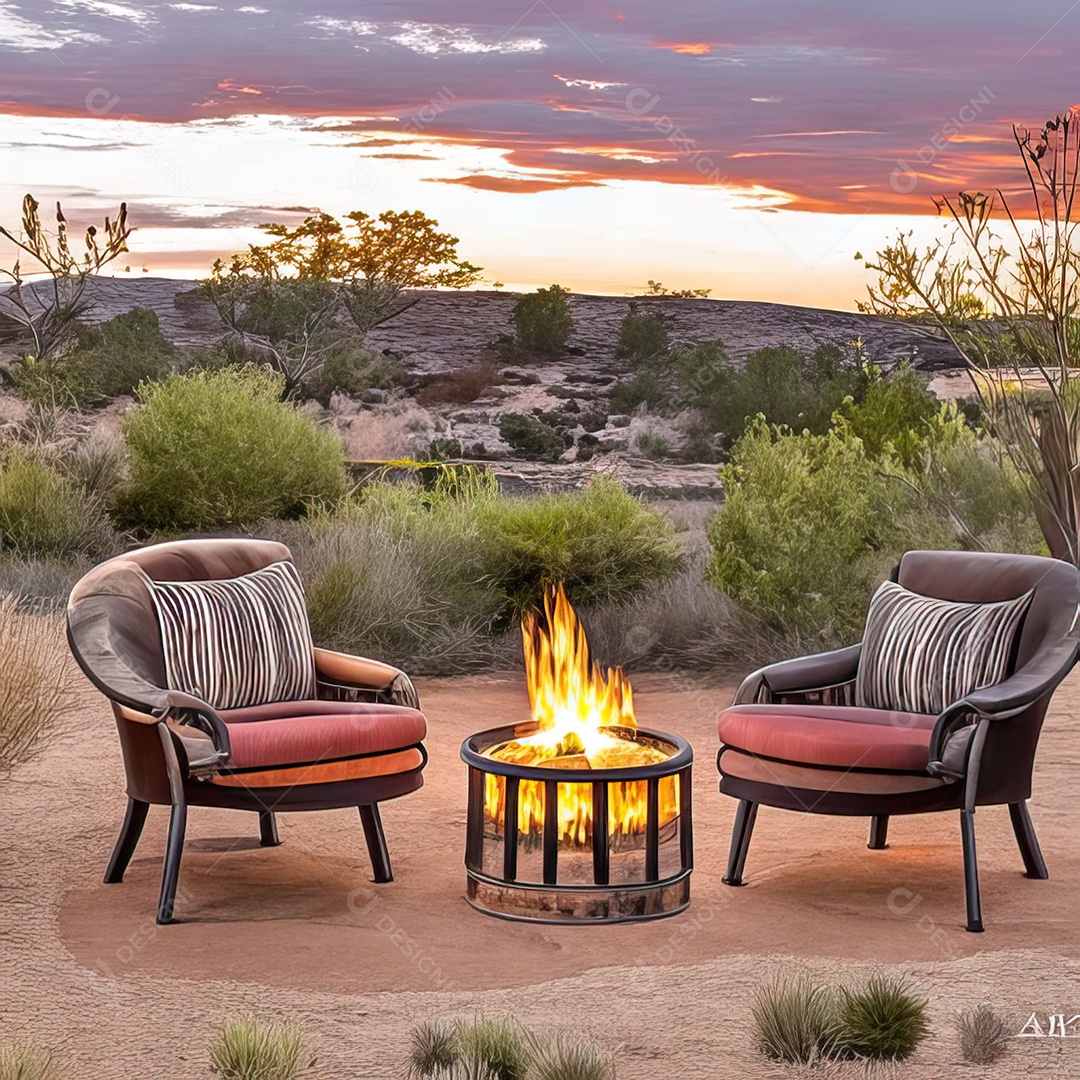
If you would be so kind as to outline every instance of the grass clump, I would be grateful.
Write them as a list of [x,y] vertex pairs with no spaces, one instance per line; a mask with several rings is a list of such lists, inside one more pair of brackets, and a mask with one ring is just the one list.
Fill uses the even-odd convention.
[[567,445],[563,436],[549,425],[538,419],[527,414],[507,413],[500,418],[499,427],[500,436],[516,450],[526,457],[531,459],[555,461],[563,452]]
[[130,457],[130,481],[115,503],[119,519],[142,531],[200,529],[250,524],[266,517],[295,518],[304,515],[313,504],[341,499],[347,488],[343,447],[338,439],[282,400],[283,379],[266,370],[227,368],[216,372],[198,371],[139,387],[140,406],[126,415],[121,426]]
[[842,987],[839,996],[837,1013],[840,1026],[837,1049],[844,1056],[882,1060],[902,1060],[909,1057],[928,1033],[929,1027],[926,1014],[927,1004],[925,999],[916,995],[905,981],[880,974],[873,974],[861,988]]
[[751,1005],[759,1050],[768,1059],[793,1064],[813,1064],[830,1056],[834,1051],[839,1033],[835,996],[805,975],[776,975],[758,988]]
[[514,307],[513,314],[516,343],[524,350],[546,356],[554,356],[562,353],[573,327],[573,319],[568,301],[569,291],[556,284],[519,297]]
[[606,1054],[581,1038],[560,1033],[548,1038],[540,1037],[513,1020],[476,1018],[472,1020],[428,1021],[412,1029],[406,1072],[407,1080],[615,1080],[614,1066]]
[[0,1040],[0,1080],[53,1080],[59,1075],[54,1066],[54,1059],[51,1052],[20,1042]]
[[62,618],[58,615],[22,610],[17,599],[10,594],[0,597],[0,772],[5,772],[29,759],[42,748],[49,732],[61,721],[74,714],[79,704],[74,690],[79,684],[64,637]]
[[1002,1058],[1008,1049],[1008,1041],[1012,1033],[1005,1017],[988,1005],[984,1004],[963,1011],[957,1016],[956,1027],[962,1055],[965,1061],[980,1065],[993,1064]]
[[302,1033],[296,1025],[288,1022],[264,1021],[251,1016],[224,1023],[210,1045],[210,1071],[224,1080],[294,1080],[302,1074],[308,1063],[304,1062],[305,1041]]

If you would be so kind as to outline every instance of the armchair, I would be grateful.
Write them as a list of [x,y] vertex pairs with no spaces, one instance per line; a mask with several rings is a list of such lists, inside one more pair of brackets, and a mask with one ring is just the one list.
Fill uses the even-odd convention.
[[[424,781],[426,721],[409,676],[387,664],[313,647],[289,548],[270,541],[250,539],[204,539],[158,544],[114,558],[93,569],[73,587],[68,606],[68,638],[73,654],[90,681],[112,702],[126,774],[127,812],[105,875],[106,883],[120,883],[140,837],[150,804],[170,806],[170,823],[157,915],[158,923],[172,922],[189,805],[232,808],[257,813],[263,846],[279,845],[275,812],[358,807],[376,883],[393,879],[378,803],[418,790]],[[216,639],[233,645],[226,651],[234,685],[222,690],[221,663],[208,665],[205,643],[215,635],[215,603],[233,604],[233,620]],[[295,691],[266,699],[266,686],[283,685],[282,634],[297,640]],[[223,593],[257,579],[260,594],[236,617],[236,598],[219,601],[198,591],[217,582]],[[180,583],[200,583],[190,594],[197,601],[166,610],[159,595]],[[181,662],[203,665],[202,686],[174,684]],[[279,595],[272,567],[296,582],[292,608]]]
[[[983,930],[973,818],[977,807],[1006,804],[1028,878],[1049,876],[1027,808],[1037,741],[1052,693],[1076,662],[1080,640],[1077,629],[1080,578],[1076,566],[1049,558],[976,552],[910,551],[904,555],[893,579],[908,592],[956,604],[991,605],[1030,596],[1012,643],[1005,677],[991,685],[972,687],[934,713],[867,707],[855,695],[860,666],[875,662],[864,655],[863,644],[771,665],[749,675],[719,719],[721,791],[738,800],[725,884],[739,886],[759,805],[812,813],[871,817],[869,848],[884,849],[890,816],[960,810],[968,931]],[[900,671],[916,669],[922,652],[913,647]]]

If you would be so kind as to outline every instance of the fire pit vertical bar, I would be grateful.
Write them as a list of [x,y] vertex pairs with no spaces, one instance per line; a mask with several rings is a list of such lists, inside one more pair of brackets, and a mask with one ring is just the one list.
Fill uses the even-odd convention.
[[557,868],[559,837],[558,793],[558,782],[547,779],[544,783],[545,798],[543,852],[543,884],[552,885],[557,884]]
[[692,781],[691,768],[687,767],[679,773],[679,794],[680,804],[679,827],[681,854],[681,863],[684,869],[692,869],[693,862],[692,813],[691,809],[692,799]]
[[608,785],[604,782],[593,782],[592,787],[592,815],[594,880],[597,885],[605,885],[609,883],[610,861],[608,795]]
[[519,779],[508,775],[505,779],[505,798],[503,818],[504,838],[504,857],[503,878],[508,881],[514,881],[517,876]]
[[645,877],[647,881],[659,881],[659,779],[653,776],[647,780],[647,805],[645,863]]
[[483,861],[484,799],[485,774],[470,766],[468,778],[468,807],[466,849],[466,863],[470,868],[481,870]]

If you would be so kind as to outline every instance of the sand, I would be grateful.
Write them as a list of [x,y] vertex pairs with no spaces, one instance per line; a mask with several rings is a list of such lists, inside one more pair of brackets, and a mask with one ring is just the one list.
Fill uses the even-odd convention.
[[742,890],[721,883],[735,803],[716,791],[714,715],[732,692],[676,674],[635,679],[639,721],[688,736],[696,748],[694,901],[688,913],[655,923],[605,927],[553,927],[509,923],[477,913],[465,903],[463,866],[465,771],[457,747],[474,730],[526,717],[528,707],[520,676],[420,680],[419,686],[431,728],[426,788],[382,809],[396,877],[391,885],[373,886],[357,814],[345,811],[280,816],[283,847],[260,849],[253,815],[196,808],[190,814],[176,925],[158,928],[153,921],[168,813],[156,807],[122,886],[100,882],[123,810],[123,775],[110,713],[90,690],[78,725],[56,737],[42,755],[0,781],[0,1012],[2,1028],[56,1047],[67,1077],[184,1080],[209,1076],[205,1045],[222,1019],[249,1010],[301,1020],[319,1061],[311,1076],[333,1080],[400,1077],[410,1026],[425,1016],[513,1013],[535,1028],[581,1027],[614,1053],[620,1080],[770,1076],[778,1073],[754,1053],[749,1013],[751,990],[767,973],[797,968],[851,978],[879,967],[906,975],[930,999],[933,1033],[911,1062],[885,1074],[903,1077],[1080,1076],[1080,1039],[1019,1039],[998,1067],[963,1066],[951,1022],[957,1009],[987,1001],[1015,1017],[1017,1029],[1033,1013],[1080,1013],[1076,772],[1080,759],[1080,677],[1073,677],[1056,696],[1039,751],[1032,811],[1052,877],[1046,882],[1025,880],[1004,807],[981,810],[977,816],[986,934],[965,933],[958,821],[953,814],[893,820],[888,851],[866,850],[867,822],[761,810]]

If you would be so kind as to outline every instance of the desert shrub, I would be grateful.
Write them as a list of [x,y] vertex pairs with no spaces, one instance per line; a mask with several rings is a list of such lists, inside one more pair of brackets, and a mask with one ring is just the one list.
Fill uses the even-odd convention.
[[426,406],[442,404],[468,404],[487,394],[499,382],[499,374],[496,366],[489,364],[482,364],[455,371],[435,379],[421,389],[415,398],[419,403]]
[[[74,691],[79,682],[65,641],[62,616],[46,612],[21,610],[17,598],[9,594],[0,599],[0,772],[6,771],[32,757],[43,745],[49,733],[60,722],[75,713],[79,703]],[[0,1077],[7,1075],[0,1068]]]
[[463,457],[463,447],[459,440],[445,437],[431,440],[426,449],[425,456],[428,460],[441,462],[450,459]]
[[758,1048],[766,1058],[791,1064],[814,1064],[832,1055],[839,1033],[836,996],[804,974],[788,975],[778,974],[759,985],[751,1004]]
[[635,364],[649,363],[667,354],[669,347],[669,338],[666,320],[660,311],[642,314],[632,305],[629,313],[625,315],[620,324],[618,340],[615,353],[616,357],[629,359]]
[[10,375],[21,395],[31,400],[70,402],[80,406],[92,405],[106,398],[132,393],[141,381],[161,377],[175,366],[179,354],[161,331],[157,314],[152,309],[136,308],[100,324],[76,327],[73,348],[43,363],[25,358],[12,364]]
[[559,355],[566,344],[573,326],[573,320],[568,299],[569,291],[556,284],[518,298],[513,311],[517,343],[522,349],[545,355]]
[[556,460],[566,448],[566,441],[563,436],[542,421],[526,414],[507,413],[500,418],[499,427],[500,436],[516,450],[530,459]]
[[60,1075],[55,1068],[53,1056],[49,1051],[23,1043],[0,1040],[0,1080],[52,1080]]
[[1007,1020],[990,1006],[983,1004],[959,1013],[956,1023],[958,1039],[964,1060],[976,1064],[984,1065],[996,1063],[1006,1053],[1011,1032]]
[[612,408],[617,413],[629,413],[642,404],[646,404],[652,412],[664,412],[671,402],[672,392],[665,380],[657,372],[643,371],[626,381],[617,384],[611,389],[610,397]]
[[173,375],[159,383],[146,384],[139,389],[140,406],[123,417],[122,430],[130,457],[130,481],[114,502],[119,519],[141,530],[203,529],[252,523],[264,517],[301,517],[314,503],[339,499],[347,489],[343,447],[338,439],[281,400],[283,380],[271,372],[248,368]]
[[60,610],[64,607],[73,585],[89,571],[96,560],[83,555],[68,557],[40,556],[28,556],[13,552],[0,552],[0,594],[10,594],[17,599],[21,609],[38,609],[43,612]]
[[839,1055],[871,1059],[902,1060],[910,1056],[929,1031],[926,1000],[917,996],[905,981],[875,973],[859,988],[842,987],[837,1001],[837,1015],[840,1025],[837,1047]]
[[552,1040],[534,1040],[532,1066],[528,1074],[529,1080],[615,1080],[615,1065],[610,1056],[582,1038],[564,1033],[559,1033]]
[[834,432],[820,436],[771,427],[759,418],[733,448],[731,464],[722,471],[726,495],[724,506],[707,526],[713,550],[708,579],[740,605],[772,626],[820,634],[828,641],[855,640],[863,621],[870,592],[887,571],[900,543],[888,501],[908,498],[903,490],[889,488],[876,463],[867,458],[858,440],[849,440]]
[[698,410],[712,430],[724,433],[731,442],[740,436],[748,419],[761,413],[769,422],[822,435],[829,427],[833,414],[848,396],[861,402],[869,377],[860,364],[846,358],[837,346],[825,345],[808,354],[787,346],[763,348],[752,354],[741,368],[732,363],[719,345],[703,345],[675,355],[674,364],[685,404]]
[[36,555],[70,556],[79,553],[100,554],[112,546],[112,532],[101,504],[90,496],[41,448],[14,443],[0,450],[0,548],[11,550],[25,556]]
[[305,1071],[304,1035],[294,1023],[245,1017],[223,1024],[210,1045],[210,1071],[224,1080],[294,1080]]
[[635,449],[645,457],[656,460],[669,456],[671,452],[671,444],[667,438],[648,432],[643,432],[636,437],[634,444]]
[[846,399],[838,409],[850,431],[862,441],[867,452],[874,457],[881,457],[890,451],[908,468],[920,469],[924,463],[925,450],[932,433],[931,422],[941,411],[942,406],[926,387],[919,375],[909,366],[904,366],[887,378],[871,368],[862,402]]
[[403,367],[396,360],[377,351],[365,348],[354,341],[342,341],[327,352],[321,365],[298,388],[298,398],[314,400],[326,407],[335,393],[356,397],[371,389],[389,390],[402,384],[405,376]]

